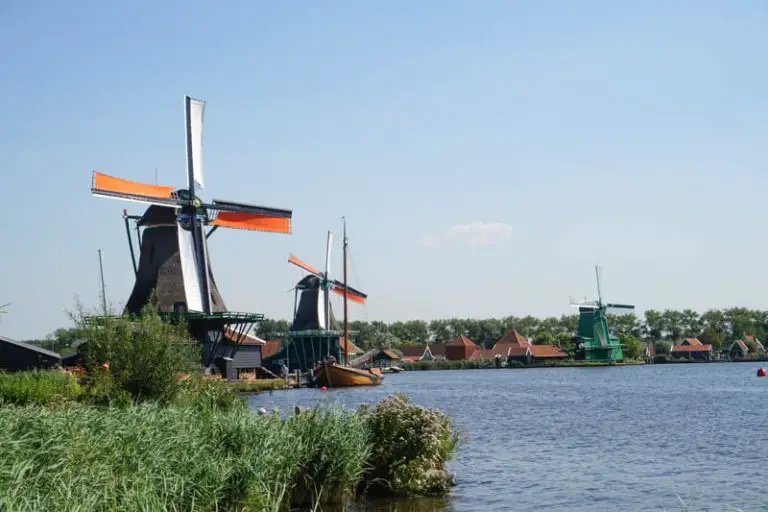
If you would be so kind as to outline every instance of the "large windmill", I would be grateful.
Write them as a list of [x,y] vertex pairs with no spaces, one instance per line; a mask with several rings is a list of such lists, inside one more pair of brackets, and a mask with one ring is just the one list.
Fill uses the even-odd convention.
[[[141,217],[124,214],[136,281],[125,308],[126,314],[138,314],[153,296],[160,313],[176,315],[184,312],[193,335],[206,345],[206,366],[216,356],[231,360],[235,352],[217,353],[217,347],[224,331],[237,333],[235,344],[239,343],[254,323],[262,320],[264,315],[228,312],[213,278],[208,255],[207,238],[219,227],[290,234],[292,211],[217,199],[204,203],[196,194],[196,190],[204,188],[202,151],[203,143],[203,121],[205,102],[184,96],[187,167],[186,188],[135,182],[93,171],[91,191],[93,195],[141,203],[149,206]],[[129,219],[135,220],[139,242],[139,262],[135,261]]]
[[597,301],[588,301],[578,302],[571,300],[570,306],[579,308],[579,317],[578,332],[574,339],[576,346],[575,359],[591,361],[621,361],[623,357],[622,347],[619,339],[610,333],[608,328],[607,317],[608,312],[616,310],[630,310],[635,309],[633,305],[603,302],[601,288],[601,273],[599,267],[595,267],[598,297]]
[[335,293],[350,301],[362,304],[366,301],[367,295],[331,277],[330,270],[333,239],[332,233],[328,232],[327,237],[325,269],[321,271],[315,267],[304,262],[291,253],[287,261],[309,273],[299,281],[294,289],[294,314],[285,345],[285,351],[291,369],[307,370],[315,363],[330,355],[341,361],[346,358],[346,350],[349,346],[345,332],[339,329],[331,307],[330,294]]

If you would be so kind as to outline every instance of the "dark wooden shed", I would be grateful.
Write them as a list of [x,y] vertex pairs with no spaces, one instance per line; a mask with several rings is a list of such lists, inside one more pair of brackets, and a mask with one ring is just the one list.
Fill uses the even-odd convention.
[[11,371],[20,371],[38,369],[48,369],[61,363],[61,356],[57,353],[42,348],[33,344],[17,341],[0,335],[0,370]]

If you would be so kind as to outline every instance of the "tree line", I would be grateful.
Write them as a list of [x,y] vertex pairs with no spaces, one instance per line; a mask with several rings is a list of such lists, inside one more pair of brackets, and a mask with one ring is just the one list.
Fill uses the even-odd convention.
[[[362,349],[395,347],[408,344],[444,343],[459,335],[465,335],[483,348],[491,348],[508,330],[515,329],[538,344],[556,344],[568,350],[570,341],[578,326],[578,314],[539,318],[533,316],[480,319],[463,318],[441,319],[429,321],[414,320],[385,323],[381,321],[350,321],[350,340]],[[712,344],[715,351],[746,335],[753,335],[762,340],[768,330],[768,311],[736,307],[728,309],[709,310],[701,314],[692,310],[646,310],[642,318],[633,313],[607,316],[610,330],[627,341],[640,340],[656,344],[658,353],[668,352],[669,347],[687,337],[698,337],[702,342]],[[66,352],[78,338],[75,328],[60,328],[45,338],[28,341],[58,352]],[[290,322],[286,320],[266,319],[253,330],[255,335],[268,340],[276,339],[289,330]]]
[[[458,335],[465,335],[484,348],[491,348],[508,330],[515,329],[538,344],[566,343],[577,330],[579,314],[571,314],[558,317],[539,318],[531,316],[481,319],[457,318],[427,321],[419,320],[399,321],[388,323],[380,321],[350,321],[350,340],[362,349],[395,347],[406,344],[444,343]],[[719,351],[727,344],[746,335],[753,335],[762,340],[768,327],[768,311],[755,310],[739,307],[726,309],[714,309],[701,313],[689,309],[681,310],[646,310],[641,318],[635,314],[608,315],[609,329],[616,334],[652,343],[663,342],[670,346],[688,337],[697,337],[704,343],[712,344],[714,350]],[[277,339],[290,328],[290,322],[286,320],[266,319],[255,330],[255,334],[263,339]]]

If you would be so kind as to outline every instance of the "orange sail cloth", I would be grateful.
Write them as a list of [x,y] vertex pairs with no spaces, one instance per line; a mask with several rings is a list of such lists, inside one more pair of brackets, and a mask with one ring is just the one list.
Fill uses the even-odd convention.
[[258,214],[242,212],[228,212],[222,211],[217,215],[216,219],[210,222],[210,225],[215,226],[239,229],[279,233],[290,234],[291,230],[290,217],[280,217],[263,214]]
[[172,194],[175,188],[171,186],[153,185],[128,180],[93,171],[92,193],[101,193],[109,195],[128,196],[139,198],[154,199],[162,199],[167,200],[172,199]]
[[319,275],[322,273],[318,269],[309,264],[305,263],[292,254],[289,254],[288,262],[293,264],[313,274]]
[[351,291],[349,291],[339,287],[336,287],[331,290],[342,297],[346,295],[349,300],[356,303],[363,304],[366,302],[366,298]]

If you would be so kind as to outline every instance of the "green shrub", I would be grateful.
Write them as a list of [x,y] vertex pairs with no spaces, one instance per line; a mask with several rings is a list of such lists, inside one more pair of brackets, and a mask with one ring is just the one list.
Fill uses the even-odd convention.
[[452,484],[452,479],[445,470],[445,465],[457,448],[459,440],[448,417],[437,411],[411,404],[405,395],[399,394],[384,400],[366,417],[371,455],[369,460],[371,468],[366,476],[368,491],[373,494],[383,493],[409,497],[445,494]]
[[27,405],[48,405],[77,400],[83,393],[83,389],[78,383],[75,377],[67,373],[56,371],[32,371],[34,372],[0,373],[0,404],[10,404],[22,406]]
[[189,407],[206,410],[219,410],[246,409],[246,403],[227,381],[219,378],[206,377],[198,375],[193,375],[180,382],[173,400],[174,405],[185,407]]
[[175,393],[179,374],[194,370],[200,363],[200,345],[191,340],[184,322],[174,323],[164,321],[149,304],[139,316],[87,318],[81,313],[77,320],[79,336],[83,342],[80,349],[86,369],[90,375],[97,374],[103,366],[107,369],[112,380],[90,381],[91,386],[98,386],[97,393],[101,399],[105,399],[104,393],[115,393],[113,399],[124,400],[125,392],[135,400],[171,399]]

